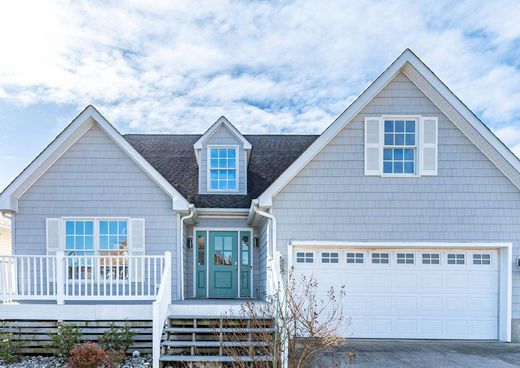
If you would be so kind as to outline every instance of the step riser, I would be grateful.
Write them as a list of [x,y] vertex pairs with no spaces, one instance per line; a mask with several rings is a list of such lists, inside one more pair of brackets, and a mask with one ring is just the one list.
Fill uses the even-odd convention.
[[260,361],[264,362],[271,359],[273,348],[271,344],[275,339],[274,332],[274,320],[267,318],[256,320],[229,317],[225,318],[201,316],[200,318],[172,317],[168,319],[162,346],[161,367],[174,366],[172,362],[226,362],[231,363],[238,357],[244,361]]

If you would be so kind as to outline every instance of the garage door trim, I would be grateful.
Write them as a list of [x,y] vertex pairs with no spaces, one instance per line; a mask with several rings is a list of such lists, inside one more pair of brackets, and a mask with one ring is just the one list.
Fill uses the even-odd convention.
[[351,242],[329,241],[298,241],[294,240],[289,243],[288,252],[288,266],[290,270],[294,265],[293,260],[294,248],[303,249],[307,248],[320,249],[335,248],[333,249],[350,248],[373,248],[404,249],[408,248],[419,249],[447,249],[451,248],[462,249],[498,249],[499,271],[499,341],[511,342],[512,295],[512,243],[459,243],[447,242],[443,243],[435,242]]

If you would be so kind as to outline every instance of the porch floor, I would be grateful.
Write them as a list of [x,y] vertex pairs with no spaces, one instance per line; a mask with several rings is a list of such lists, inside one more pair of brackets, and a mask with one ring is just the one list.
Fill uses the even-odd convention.
[[247,303],[253,303],[256,305],[263,305],[267,303],[259,299],[214,299],[195,298],[191,299],[179,300],[172,301],[169,307],[169,315],[176,317],[202,317],[206,316],[210,317],[233,316],[239,316],[243,315],[243,306]]

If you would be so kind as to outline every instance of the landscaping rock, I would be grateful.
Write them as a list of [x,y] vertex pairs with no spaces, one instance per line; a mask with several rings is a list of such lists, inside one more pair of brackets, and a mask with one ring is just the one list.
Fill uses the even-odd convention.
[[[25,356],[15,363],[8,364],[0,360],[0,368],[8,367],[11,368],[64,368],[66,365],[63,359],[55,357],[43,356]],[[147,368],[152,367],[152,355],[141,355],[135,358],[128,356],[120,367],[123,368]]]

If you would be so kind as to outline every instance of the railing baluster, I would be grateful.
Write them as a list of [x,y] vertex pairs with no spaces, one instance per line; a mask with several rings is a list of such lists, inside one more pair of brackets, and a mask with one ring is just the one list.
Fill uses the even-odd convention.
[[116,262],[116,296],[119,296],[119,292],[120,276],[119,268],[120,266],[120,262],[119,258],[115,258]]
[[158,260],[155,256],[154,260],[153,265],[154,263],[154,278],[153,293],[154,297],[156,295],[157,285],[157,260]]
[[25,273],[24,258],[20,258],[19,261],[20,261],[21,269],[21,273],[20,277],[21,279],[20,285],[21,283],[21,294],[24,295],[25,295],[25,278],[26,274]]
[[41,257],[39,257],[39,271],[40,287],[39,294],[41,295],[45,295],[43,289],[43,264],[42,266],[43,261]]
[[145,273],[145,260],[143,256],[140,256],[141,263],[141,267],[140,272],[142,277],[140,278],[141,280],[141,296],[144,296],[145,294],[144,290],[145,278],[144,271]]
[[148,257],[147,260],[147,294],[149,297],[150,293],[150,276],[151,278],[150,271],[150,257]]

